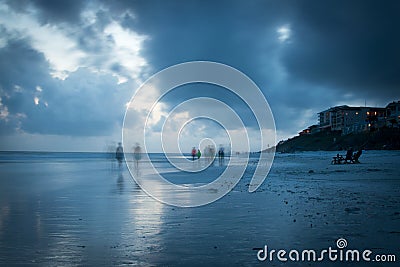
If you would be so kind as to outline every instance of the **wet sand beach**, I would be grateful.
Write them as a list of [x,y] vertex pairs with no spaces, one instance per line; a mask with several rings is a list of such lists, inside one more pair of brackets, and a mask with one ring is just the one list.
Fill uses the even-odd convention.
[[[361,164],[331,165],[330,161],[337,152],[305,152],[293,154],[277,154],[270,173],[259,189],[253,193],[248,192],[250,177],[257,163],[256,159],[251,159],[244,176],[232,191],[216,202],[198,208],[179,208],[159,203],[144,193],[134,182],[125,166],[121,169],[104,154],[88,153],[0,153],[0,266],[119,266],[124,265],[151,266],[321,266],[321,263],[287,262],[260,262],[257,258],[257,251],[265,245],[272,249],[311,249],[320,250],[336,246],[336,239],[345,238],[348,243],[347,248],[370,249],[375,253],[400,255],[400,171],[398,165],[400,161],[400,151],[365,151],[360,159]],[[366,263],[340,262],[325,261],[323,266],[365,266]],[[197,176],[184,175],[177,178],[193,183],[193,179],[208,181],[207,171]],[[397,266],[396,263],[379,263],[369,262],[366,266]],[[213,172],[223,167],[215,166]]]

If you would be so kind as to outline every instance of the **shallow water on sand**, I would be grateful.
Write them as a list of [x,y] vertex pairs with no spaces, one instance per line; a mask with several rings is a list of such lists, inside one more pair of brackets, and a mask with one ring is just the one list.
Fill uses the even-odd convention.
[[[261,187],[254,193],[248,193],[248,184],[257,160],[251,159],[244,176],[237,186],[227,195],[214,203],[198,208],[179,208],[161,204],[145,194],[134,182],[126,167],[120,168],[104,154],[88,153],[0,153],[0,265],[23,265],[52,266],[77,265],[106,266],[125,265],[158,266],[237,265],[304,266],[304,262],[258,262],[257,249],[267,245],[272,249],[311,249],[320,250],[335,247],[337,238],[345,238],[352,249],[371,249],[374,253],[393,254],[400,260],[400,169],[400,152],[380,151],[365,151],[361,157],[361,165],[329,165],[334,152],[308,152],[293,154],[277,154],[271,172]],[[187,175],[188,182],[210,182],[207,171],[201,175]],[[157,156],[153,160],[168,173],[173,169],[161,157]],[[354,266],[352,262],[324,262],[324,266]],[[396,263],[375,264],[370,262],[368,266],[396,266]],[[223,167],[215,165],[213,172],[223,171]],[[185,175],[175,176],[170,179],[185,180]]]

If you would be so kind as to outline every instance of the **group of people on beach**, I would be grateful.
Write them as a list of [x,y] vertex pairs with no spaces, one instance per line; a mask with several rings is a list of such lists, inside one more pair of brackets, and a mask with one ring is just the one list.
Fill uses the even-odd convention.
[[[205,159],[207,165],[208,164],[213,164],[216,156],[215,147],[212,145],[208,145],[208,146],[204,148],[203,154],[201,152],[200,148],[198,149],[195,148],[197,147],[193,147],[191,152],[192,160],[194,161],[197,160],[195,159],[200,160],[201,156],[203,155]],[[219,165],[223,165],[225,155],[224,148],[221,146],[219,149],[218,153]]]
[[200,159],[201,155],[201,152],[199,148],[197,151],[195,147],[193,147],[191,153],[193,162],[197,156],[197,159]]
[[[142,156],[142,152],[139,143],[136,143],[134,147],[132,148],[133,158],[135,164],[134,166],[137,170],[139,166],[139,162]],[[122,167],[122,163],[124,159],[124,152],[121,141],[120,143],[119,141],[117,148],[116,147],[115,157],[117,161],[120,168]]]
[[[219,147],[218,153],[215,152],[215,147],[212,145],[208,145],[204,150],[202,155],[200,148],[196,150],[196,147],[193,147],[191,153],[192,159],[194,162],[197,158],[199,161],[203,154],[206,164],[213,164],[216,157],[218,154],[219,164],[221,167],[224,163],[225,153],[223,145]],[[139,162],[142,156],[142,153],[140,145],[137,142],[132,149],[132,152],[134,163],[135,170],[139,168]],[[121,169],[124,158],[124,150],[120,141],[115,151],[115,159],[117,160],[119,168]]]

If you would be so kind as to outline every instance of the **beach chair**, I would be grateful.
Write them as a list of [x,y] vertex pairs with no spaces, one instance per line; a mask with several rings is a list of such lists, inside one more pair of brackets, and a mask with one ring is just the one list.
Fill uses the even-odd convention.
[[343,156],[342,156],[338,154],[334,157],[333,158],[333,159],[331,163],[332,164],[336,164],[334,165],[338,164],[342,164],[342,163],[344,160]]

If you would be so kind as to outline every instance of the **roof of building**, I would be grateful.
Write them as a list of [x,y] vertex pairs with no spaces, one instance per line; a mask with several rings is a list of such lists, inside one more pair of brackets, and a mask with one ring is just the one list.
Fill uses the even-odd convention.
[[390,106],[395,106],[400,105],[400,101],[394,101],[390,103],[385,107],[388,108]]
[[[320,112],[317,114],[321,114],[327,112],[334,112],[339,110],[346,111],[361,111],[362,109],[367,110],[365,109],[377,111],[379,110],[383,110],[382,111],[386,108],[376,107],[365,107],[361,106],[357,107],[353,107],[345,105],[342,105],[338,106],[332,107],[326,110]],[[400,101],[399,102],[400,104]]]

